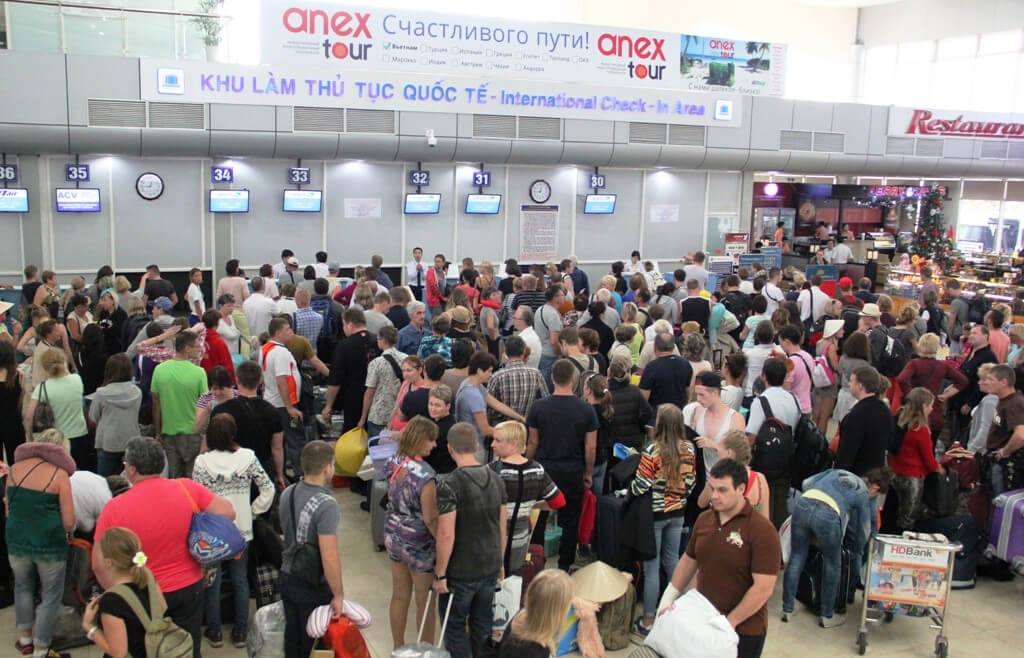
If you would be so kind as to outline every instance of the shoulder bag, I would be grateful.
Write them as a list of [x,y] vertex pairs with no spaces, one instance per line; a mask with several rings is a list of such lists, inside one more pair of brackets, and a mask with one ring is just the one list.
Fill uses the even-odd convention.
[[33,416],[32,423],[32,429],[33,433],[40,432],[55,427],[55,416],[46,391],[46,383],[42,382],[40,394]]
[[295,501],[296,490],[293,486],[290,498],[291,524],[296,544],[296,549],[291,562],[291,569],[287,572],[290,576],[310,585],[319,585],[323,580],[323,570],[319,548],[318,544],[311,544],[300,539],[297,530],[297,517]]

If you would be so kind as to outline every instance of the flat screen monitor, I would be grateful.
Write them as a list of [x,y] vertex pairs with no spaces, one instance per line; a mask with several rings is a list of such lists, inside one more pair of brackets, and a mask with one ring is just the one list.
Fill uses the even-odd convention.
[[502,195],[498,194],[468,194],[465,210],[466,214],[497,214],[500,209]]
[[100,190],[96,188],[56,188],[55,195],[57,212],[67,212],[71,213],[82,212],[101,212]]
[[404,209],[404,214],[435,214],[439,213],[441,198],[440,194],[407,193],[405,198]]
[[213,213],[245,213],[249,212],[249,190],[218,190],[210,190],[209,197],[209,211]]
[[584,214],[610,214],[614,213],[616,201],[616,195],[612,194],[590,194],[585,197]]
[[286,212],[309,212],[318,213],[321,211],[322,199],[322,191],[318,190],[284,190],[283,209]]
[[26,213],[29,211],[28,190],[23,188],[9,188],[5,189],[0,189],[0,212],[5,213]]

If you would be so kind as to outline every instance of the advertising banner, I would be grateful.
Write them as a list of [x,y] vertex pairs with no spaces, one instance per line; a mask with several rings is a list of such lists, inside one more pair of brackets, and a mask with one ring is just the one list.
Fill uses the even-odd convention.
[[326,66],[332,70],[395,71],[432,75],[477,75],[562,82],[569,81],[606,85],[673,88],[700,91],[733,91],[755,95],[783,95],[785,71],[785,45],[740,41],[653,31],[577,24],[537,22],[360,6],[337,2],[266,0],[260,3],[260,62],[269,65]]
[[898,107],[889,107],[889,117],[888,134],[894,136],[910,136],[958,138],[1024,139],[1024,123],[1019,122],[1020,115],[977,112],[966,112],[954,110],[938,110]]
[[732,127],[740,126],[742,96],[730,93],[707,93],[660,89],[642,89],[594,84],[571,84],[542,80],[511,80],[484,75],[440,78],[423,74],[316,68],[299,64],[263,67],[184,61],[143,59],[140,63],[141,98],[149,101],[331,107],[409,111],[517,115],[687,124]]
[[942,544],[927,546],[915,543],[892,543],[875,540],[873,546],[870,564],[867,597],[872,600],[917,606],[944,607],[947,590],[946,585],[950,548]]

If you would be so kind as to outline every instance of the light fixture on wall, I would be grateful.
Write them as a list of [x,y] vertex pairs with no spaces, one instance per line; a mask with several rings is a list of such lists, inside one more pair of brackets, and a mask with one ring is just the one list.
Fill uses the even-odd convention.
[[813,255],[814,254],[819,250],[820,246],[816,244],[813,244],[809,245],[809,253]]
[[762,238],[760,242],[761,246],[764,247],[768,247],[770,244],[770,240],[767,238]]
[[866,249],[866,258],[869,262],[876,261],[878,257],[878,249]]
[[779,190],[778,183],[770,182],[764,185],[764,195],[768,197],[774,197],[778,194]]

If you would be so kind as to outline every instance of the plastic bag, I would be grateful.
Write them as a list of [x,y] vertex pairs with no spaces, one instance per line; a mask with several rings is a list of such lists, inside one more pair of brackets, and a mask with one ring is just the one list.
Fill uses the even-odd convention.
[[788,560],[791,553],[791,538],[792,516],[788,516],[779,529],[779,533],[782,555],[782,560],[784,564],[788,564]]
[[664,658],[734,658],[737,654],[738,636],[726,618],[697,590],[691,590],[675,601],[663,614],[657,618],[643,644],[658,652]]
[[363,428],[355,427],[338,438],[335,447],[336,470],[343,475],[355,476],[368,453],[367,445],[368,439],[368,434]]
[[247,653],[250,658],[285,658],[284,645],[285,615],[283,602],[278,601],[257,609],[247,634]]
[[522,592],[522,578],[518,576],[510,576],[502,580],[499,589],[495,591],[493,605],[493,616],[491,636],[495,642],[500,642],[506,628],[514,616],[519,612]]

